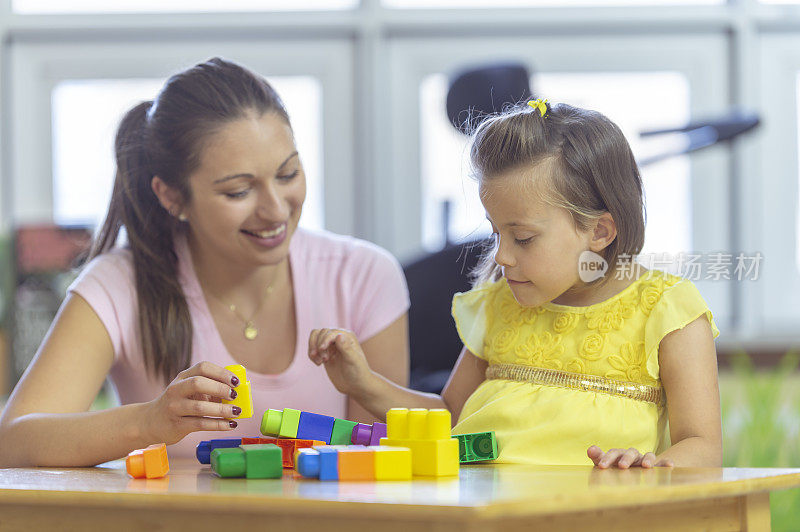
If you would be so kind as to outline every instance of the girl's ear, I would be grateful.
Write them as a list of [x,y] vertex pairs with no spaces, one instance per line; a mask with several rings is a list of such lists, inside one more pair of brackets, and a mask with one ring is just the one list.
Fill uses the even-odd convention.
[[168,185],[158,176],[154,176],[151,181],[151,188],[153,191],[162,207],[172,216],[177,218],[182,214],[183,204],[182,197],[179,191]]
[[599,253],[613,242],[617,235],[617,231],[616,224],[612,216],[609,212],[604,212],[597,220],[594,227],[593,233],[589,242],[590,250],[596,253]]

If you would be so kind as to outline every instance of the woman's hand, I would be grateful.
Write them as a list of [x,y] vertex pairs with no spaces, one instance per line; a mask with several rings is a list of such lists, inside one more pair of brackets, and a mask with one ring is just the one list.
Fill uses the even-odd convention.
[[349,395],[356,395],[364,388],[372,373],[362,349],[355,335],[350,331],[342,329],[315,329],[310,333],[308,357],[317,365],[323,364],[331,381],[339,392]]
[[593,445],[588,448],[587,453],[588,457],[593,461],[596,467],[603,469],[616,466],[621,469],[626,469],[630,467],[640,467],[644,468],[661,467],[673,467],[675,463],[670,459],[666,459],[658,460],[654,453],[648,452],[643,455],[636,448],[630,448],[626,450],[614,448],[604,452],[597,445]]
[[236,397],[235,387],[239,384],[238,378],[230,371],[209,362],[201,362],[178,374],[159,397],[146,404],[144,424],[145,433],[152,442],[164,442],[169,445],[178,442],[189,433],[197,431],[229,431],[237,426],[237,421],[228,419],[240,415],[241,409],[237,406],[221,403],[223,399],[228,400]]

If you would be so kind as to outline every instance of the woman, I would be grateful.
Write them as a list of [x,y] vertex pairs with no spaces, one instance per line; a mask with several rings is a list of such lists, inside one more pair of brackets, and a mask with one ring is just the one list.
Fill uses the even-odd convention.
[[[90,254],[91,261],[72,286],[43,344],[12,394],[0,420],[0,466],[82,466],[98,464],[152,443],[167,442],[171,456],[189,456],[200,439],[257,435],[261,413],[268,408],[294,408],[367,422],[371,415],[336,390],[323,372],[305,356],[309,331],[335,323],[359,333],[373,369],[404,386],[408,377],[407,288],[397,262],[387,252],[365,242],[324,232],[314,233],[297,228],[305,195],[305,178],[286,111],[279,97],[265,80],[237,64],[215,58],[169,78],[155,100],[134,106],[121,121],[115,143],[117,174],[107,217]],[[232,397],[239,382],[223,366],[236,363],[246,366],[254,400],[254,418],[234,420],[238,412],[220,400]],[[108,374],[116,387],[123,406],[97,412],[87,411]],[[116,245],[122,227],[128,240],[124,247]]]

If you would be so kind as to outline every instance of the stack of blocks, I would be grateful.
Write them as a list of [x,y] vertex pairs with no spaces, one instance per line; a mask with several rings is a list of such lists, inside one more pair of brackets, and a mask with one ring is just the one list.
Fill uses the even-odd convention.
[[276,444],[251,444],[249,445],[241,445],[237,447],[219,448],[213,450],[210,457],[212,470],[219,476],[225,478],[240,478],[244,477],[250,479],[281,478],[283,474],[282,451]]
[[357,481],[394,480],[410,480],[412,470],[412,457],[410,449],[382,446],[340,445],[342,446],[322,446],[298,450],[295,459],[295,469],[301,476],[323,480]]
[[145,478],[149,479],[165,477],[169,470],[169,465],[165,443],[151,445],[144,449],[138,449],[131,452],[126,459],[126,471],[134,478]]
[[464,463],[497,459],[498,453],[498,449],[494,431],[486,432],[456,435],[452,436],[459,441],[459,462]]
[[260,429],[262,434],[266,436],[276,436],[282,438],[292,438],[308,440],[318,440],[330,445],[368,444],[377,445],[380,438],[386,434],[386,425],[381,423],[375,423],[371,426],[323,415],[286,408],[282,411],[271,409],[264,412]]
[[292,468],[294,465],[293,459],[296,450],[325,444],[322,441],[312,440],[265,438],[230,438],[228,439],[218,439],[202,441],[197,445],[196,452],[196,457],[201,464],[211,464],[211,454],[215,449],[228,448],[235,448],[241,445],[262,444],[274,444],[281,448],[282,452],[282,462],[284,468]]
[[239,380],[239,385],[235,388],[237,395],[236,399],[227,400],[223,400],[223,403],[241,407],[241,413],[235,418],[250,418],[253,414],[253,407],[250,382],[247,380],[245,367],[239,365],[229,365],[224,368],[234,373]]
[[294,458],[296,451],[305,448],[309,448],[315,446],[325,445],[324,441],[286,438],[285,439],[271,438],[242,438],[242,445],[255,444],[272,444],[276,445],[282,449],[282,455],[283,467],[290,469],[294,467]]
[[406,447],[411,448],[412,458],[412,471],[415,476],[444,476],[457,475],[459,471],[459,441],[451,437],[451,413],[444,409],[419,409],[393,408],[387,412],[387,437],[380,440],[381,446]]
[[201,464],[210,464],[210,456],[213,450],[221,448],[231,448],[240,446],[242,443],[242,438],[229,438],[225,439],[217,439],[202,441],[196,446],[196,457]]

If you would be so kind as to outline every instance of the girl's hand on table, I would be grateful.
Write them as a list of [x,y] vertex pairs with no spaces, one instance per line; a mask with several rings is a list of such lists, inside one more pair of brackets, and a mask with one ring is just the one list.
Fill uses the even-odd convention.
[[588,457],[593,461],[595,466],[599,468],[604,469],[611,467],[617,467],[621,469],[626,469],[632,467],[652,468],[653,467],[673,467],[675,463],[670,459],[663,459],[659,460],[654,453],[650,452],[643,454],[634,448],[624,449],[613,448],[603,453],[601,448],[596,445],[593,445],[588,448],[587,453]]
[[178,442],[189,433],[197,431],[229,431],[237,426],[237,421],[229,419],[241,414],[240,407],[228,404],[223,404],[221,400],[229,400],[236,397],[235,387],[239,384],[238,378],[230,371],[209,362],[201,362],[179,373],[158,398],[146,404],[143,423],[145,433],[152,442],[164,442],[169,445]]

